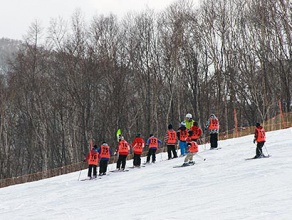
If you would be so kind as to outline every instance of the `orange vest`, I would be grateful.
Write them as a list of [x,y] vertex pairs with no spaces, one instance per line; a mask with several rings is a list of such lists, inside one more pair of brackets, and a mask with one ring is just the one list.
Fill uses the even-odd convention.
[[195,126],[192,126],[191,128],[192,134],[191,139],[193,140],[197,139],[201,136],[202,132],[202,131],[199,127]]
[[109,146],[107,145],[101,145],[100,148],[100,152],[99,157],[102,158],[110,158],[110,153]]
[[256,128],[255,133],[256,131],[257,136],[256,134],[256,141],[259,142],[265,142],[266,140],[265,134],[265,130],[261,127],[260,128]]
[[90,165],[98,165],[98,156],[99,156],[98,152],[94,151],[96,150],[92,150],[89,152],[89,156],[88,163]]
[[188,151],[188,152],[193,153],[197,153],[198,151],[198,144],[194,141],[192,141],[190,142],[191,146],[189,146]]
[[218,119],[214,118],[210,118],[209,130],[218,130],[219,128],[219,123]]
[[118,149],[119,155],[128,155],[129,151],[130,147],[129,149],[129,145],[127,141],[123,140],[122,139],[119,143]]
[[156,148],[157,150],[158,146],[158,139],[155,137],[150,137],[149,140],[149,148]]
[[181,129],[179,130],[180,134],[180,141],[186,141],[186,139],[188,136],[188,129],[182,130]]
[[136,137],[138,138],[135,138],[132,144],[134,150],[134,154],[136,154],[141,155],[144,147],[145,145],[145,141],[140,137]]
[[167,139],[166,143],[169,145],[173,145],[176,144],[177,140],[177,136],[176,132],[172,129],[170,130],[168,130],[167,133]]

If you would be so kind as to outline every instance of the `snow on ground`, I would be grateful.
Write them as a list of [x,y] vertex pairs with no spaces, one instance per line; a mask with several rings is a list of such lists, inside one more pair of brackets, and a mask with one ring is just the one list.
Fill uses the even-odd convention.
[[[194,219],[198,220],[219,219],[229,220],[252,219],[260,220],[273,219],[292,219],[292,160],[291,156],[292,140],[292,128],[267,133],[267,141],[263,150],[265,154],[269,153],[273,157],[254,160],[244,160],[255,155],[255,146],[252,142],[253,135],[218,142],[221,150],[203,150],[210,146],[200,145],[200,157],[195,156],[196,165],[182,168],[174,168],[172,167],[183,163],[183,157],[171,160],[166,160],[166,153],[156,155],[158,163],[137,169],[132,169],[128,172],[111,173],[99,179],[90,181],[78,181],[80,172],[77,172],[39,181],[12,186],[0,189],[0,219],[6,220],[31,219],[39,220],[46,219],[63,220],[67,219],[86,220],[93,219],[167,220]],[[82,170],[80,179],[86,178],[87,170]],[[114,164],[110,164],[109,170],[115,169]],[[132,161],[127,161],[127,166],[132,166]],[[205,162],[201,157],[206,158]]]

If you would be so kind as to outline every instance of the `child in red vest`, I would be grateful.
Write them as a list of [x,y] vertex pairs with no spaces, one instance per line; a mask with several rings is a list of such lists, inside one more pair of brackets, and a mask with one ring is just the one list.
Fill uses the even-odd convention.
[[191,165],[195,163],[193,160],[193,156],[198,152],[198,146],[197,142],[196,142],[192,140],[190,139],[192,138],[187,138],[187,156],[185,157],[183,166],[187,166]]
[[120,136],[118,146],[116,151],[115,154],[118,154],[117,169],[117,170],[121,170],[121,171],[125,170],[126,162],[127,157],[129,153],[130,147],[128,143],[124,138],[123,136]]
[[259,124],[261,123],[256,123],[255,133],[254,137],[254,141],[253,141],[254,143],[257,142],[256,154],[254,158],[265,157],[265,156],[262,151],[262,149],[265,143],[266,139],[265,131],[263,127]]
[[85,161],[83,162],[88,161],[88,177],[91,179],[96,178],[97,174],[97,168],[99,155],[97,151],[97,145],[94,145],[91,151],[89,152],[84,160]]
[[145,142],[143,138],[139,137],[142,136],[138,133],[133,141],[132,145],[131,145],[133,149],[134,155],[133,162],[133,166],[136,167],[140,167],[141,165],[141,155],[143,151],[144,145],[145,147]]

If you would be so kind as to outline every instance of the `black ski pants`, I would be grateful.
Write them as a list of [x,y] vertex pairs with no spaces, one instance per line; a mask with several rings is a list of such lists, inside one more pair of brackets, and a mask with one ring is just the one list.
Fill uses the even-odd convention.
[[99,174],[105,174],[107,170],[108,162],[108,160],[100,160],[99,165]]
[[218,146],[218,133],[211,133],[210,136],[210,142],[211,148],[217,148]]
[[152,155],[152,163],[155,163],[156,159],[156,152],[157,148],[150,148],[147,155],[147,161],[145,162],[149,163],[150,162],[150,158]]
[[88,168],[88,177],[92,177],[92,170],[93,172],[93,177],[96,177],[97,175],[97,166],[95,165],[89,165]]
[[264,145],[265,142],[257,142],[256,155],[256,157],[258,157],[262,155],[263,155],[262,149]]
[[172,154],[173,154],[173,158],[177,158],[177,153],[175,147],[175,145],[167,145],[167,147],[168,159],[171,159],[172,158]]
[[[126,163],[127,155],[119,155],[117,163],[117,169],[121,169],[119,168],[125,169]],[[122,164],[122,168],[121,166]]]
[[140,166],[141,164],[141,155],[140,154],[136,154],[134,153],[133,161],[133,165],[136,166]]

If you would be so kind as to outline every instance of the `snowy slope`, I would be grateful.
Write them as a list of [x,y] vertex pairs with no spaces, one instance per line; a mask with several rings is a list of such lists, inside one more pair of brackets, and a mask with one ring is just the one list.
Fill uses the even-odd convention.
[[[100,179],[89,181],[77,181],[80,172],[73,173],[35,182],[12,186],[0,189],[0,219],[23,219],[52,219],[56,220],[75,219],[116,219],[146,220],[201,219],[228,219],[232,220],[247,219],[292,219],[292,160],[291,156],[292,140],[292,128],[267,133],[267,142],[263,151],[272,155],[273,157],[247,161],[244,159],[255,155],[255,146],[252,142],[253,135],[218,142],[222,150],[204,151],[204,145],[200,146],[200,154],[206,161],[199,157],[195,157],[196,162],[194,166],[174,169],[174,165],[182,164],[184,157],[167,161],[165,153],[157,156],[157,163],[140,169],[132,169],[128,172],[118,173],[113,173]],[[81,178],[86,178],[87,169],[81,172]],[[127,165],[132,167],[132,162],[128,160]],[[113,170],[114,166],[110,165],[109,169]]]

